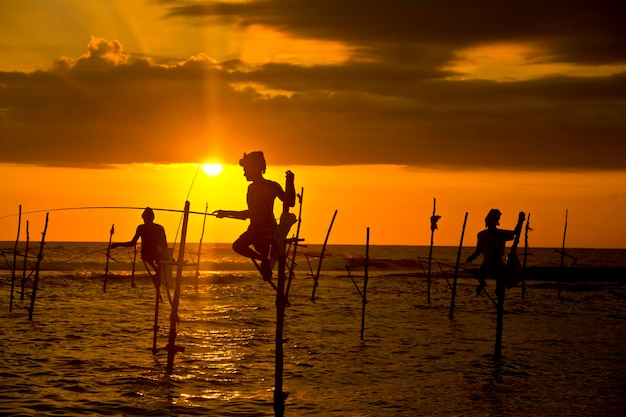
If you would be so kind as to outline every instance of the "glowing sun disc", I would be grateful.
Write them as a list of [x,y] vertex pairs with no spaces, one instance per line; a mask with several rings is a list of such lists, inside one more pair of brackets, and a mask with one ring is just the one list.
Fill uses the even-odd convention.
[[210,176],[214,176],[220,174],[222,170],[222,165],[218,163],[207,163],[202,165],[202,168],[205,173]]

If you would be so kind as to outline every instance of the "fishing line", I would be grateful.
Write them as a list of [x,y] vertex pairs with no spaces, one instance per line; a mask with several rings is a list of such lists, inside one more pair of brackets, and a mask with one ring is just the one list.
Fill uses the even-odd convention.
[[[173,243],[173,248],[175,247],[178,240],[178,237],[181,227],[184,216],[184,211],[181,211],[181,214]],[[198,166],[195,171],[191,182],[188,191],[185,201],[189,201],[190,194],[192,190],[194,184],[200,167]]]
[[[78,210],[101,209],[120,209],[141,210],[145,210],[146,207],[128,206],[84,206],[80,207],[71,207],[59,208],[45,209],[22,212],[22,214],[34,214],[47,212],[62,211]],[[184,211],[179,209],[175,209],[157,208],[151,207],[153,211],[161,211],[168,212],[183,213]],[[8,215],[0,216],[0,220],[1,219],[18,216],[18,214],[10,214]],[[189,214],[197,214],[204,215],[204,212],[200,212],[190,211]],[[208,215],[216,216],[216,214],[208,213]]]

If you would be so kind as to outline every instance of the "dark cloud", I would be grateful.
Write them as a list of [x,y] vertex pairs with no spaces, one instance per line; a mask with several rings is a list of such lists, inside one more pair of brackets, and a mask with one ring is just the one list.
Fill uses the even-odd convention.
[[512,1],[500,2],[491,0],[463,1],[432,1],[398,0],[375,1],[349,0],[342,1],[328,0],[265,0],[237,3],[224,3],[213,1],[173,1],[162,2],[168,6],[167,16],[171,18],[208,18],[235,21],[242,25],[260,24],[303,38],[332,40],[367,48],[377,55],[387,47],[420,45],[445,47],[450,50],[498,42],[542,42],[559,62],[605,64],[626,62],[626,27],[623,23],[626,12],[626,4],[620,0],[610,0],[591,3],[585,0],[573,0],[566,3],[537,0]]
[[[51,70],[28,73],[0,73],[0,161],[47,165],[100,167],[112,164],[196,162],[209,152],[235,162],[243,151],[263,149],[272,154],[272,164],[389,164],[452,169],[496,168],[542,170],[626,170],[626,117],[626,73],[612,76],[580,77],[555,76],[507,83],[483,80],[463,80],[447,68],[461,48],[495,42],[534,41],[550,51],[536,59],[580,64],[625,62],[623,26],[617,16],[621,3],[604,2],[593,8],[579,1],[558,8],[550,2],[478,2],[464,3],[400,1],[368,2],[309,0],[237,3],[161,1],[172,19],[226,20],[244,25],[263,24],[298,37],[343,42],[351,47],[355,57],[339,65],[303,66],[273,63],[257,66],[238,60],[216,62],[203,53],[174,65],[158,65],[147,56],[139,57],[125,52],[121,42],[93,38],[85,55],[77,59],[60,57]],[[289,91],[289,95],[266,95],[270,91]]]

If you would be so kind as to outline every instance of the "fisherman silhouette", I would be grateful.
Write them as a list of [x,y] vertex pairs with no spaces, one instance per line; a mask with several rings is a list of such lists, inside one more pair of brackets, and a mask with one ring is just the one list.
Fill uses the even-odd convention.
[[165,230],[160,224],[154,223],[154,212],[150,207],[146,207],[142,215],[144,223],[137,226],[135,234],[131,240],[127,242],[117,243],[110,244],[112,249],[119,247],[131,247],[135,246],[139,238],[141,238],[141,257],[147,267],[149,265],[157,276],[150,275],[157,290],[159,286],[157,279],[160,275],[160,270],[159,265],[166,257],[167,240]]
[[522,225],[525,218],[525,212],[519,212],[518,224],[514,230],[504,230],[497,227],[500,223],[501,212],[497,209],[491,209],[485,218],[486,229],[481,231],[477,235],[477,245],[475,251],[467,258],[466,263],[470,263],[478,256],[483,253],[483,261],[480,267],[478,279],[480,283],[476,290],[477,296],[483,290],[486,284],[485,278],[495,278],[496,282],[496,294],[500,297],[503,291],[505,283],[507,270],[503,257],[504,257],[506,242],[512,240],[520,234]]
[[274,214],[274,202],[277,197],[284,202],[288,202],[290,206],[294,206],[291,196],[295,196],[295,189],[293,189],[293,173],[287,172],[289,189],[284,191],[279,183],[262,177],[266,170],[266,163],[263,152],[257,151],[246,154],[245,152],[239,163],[243,168],[245,178],[251,182],[247,191],[247,210],[238,211],[230,210],[218,210],[213,213],[219,218],[251,219],[248,229],[233,243],[232,247],[235,252],[241,255],[261,262],[260,270],[264,280],[269,281],[272,277],[272,263],[270,259],[270,252],[277,224]]

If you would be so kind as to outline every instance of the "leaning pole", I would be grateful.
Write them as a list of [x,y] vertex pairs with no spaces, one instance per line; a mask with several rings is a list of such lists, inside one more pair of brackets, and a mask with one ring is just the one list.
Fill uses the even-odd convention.
[[185,204],[181,234],[181,239],[179,247],[179,254],[176,263],[177,267],[177,271],[175,283],[174,296],[171,305],[170,326],[167,350],[168,350],[167,366],[166,369],[169,375],[173,372],[173,367],[174,357],[178,350],[176,344],[177,326],[179,321],[178,314],[181,286],[181,282],[184,265],[184,259],[186,239],[187,229],[189,214],[190,203],[186,200]]

